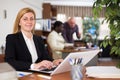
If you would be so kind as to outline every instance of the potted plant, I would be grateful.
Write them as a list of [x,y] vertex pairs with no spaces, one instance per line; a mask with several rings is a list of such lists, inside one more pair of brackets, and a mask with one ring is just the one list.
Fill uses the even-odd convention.
[[[93,13],[95,18],[99,17],[99,15],[102,9],[105,8],[105,21],[106,19],[109,24],[108,26],[110,29],[110,36],[106,36],[104,39],[104,40],[101,45],[105,47],[108,45],[112,46],[111,47],[111,49],[110,54],[114,54],[118,56],[120,56],[120,0],[97,0],[94,2],[93,9]],[[120,67],[120,63],[116,66]]]
[[98,32],[99,32],[100,21],[97,19],[90,17],[85,17],[83,20],[83,40],[87,43],[92,43],[93,46],[97,45],[98,40],[97,39],[97,38],[99,34]]

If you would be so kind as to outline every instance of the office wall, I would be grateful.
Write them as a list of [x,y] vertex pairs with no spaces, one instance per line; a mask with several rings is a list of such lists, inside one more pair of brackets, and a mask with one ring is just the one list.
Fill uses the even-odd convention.
[[38,18],[42,18],[42,4],[43,0],[0,0],[0,48],[2,44],[3,45],[5,46],[5,38],[7,34],[12,33],[14,21],[19,10],[24,7],[30,7],[34,9],[36,13],[37,17]]

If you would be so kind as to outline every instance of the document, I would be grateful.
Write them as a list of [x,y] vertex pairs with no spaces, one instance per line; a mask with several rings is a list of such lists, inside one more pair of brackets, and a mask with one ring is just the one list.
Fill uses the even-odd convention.
[[31,72],[29,72],[17,71],[17,75],[18,77],[22,77],[28,75],[33,73]]
[[91,67],[87,67],[86,70],[86,75],[89,77],[104,78],[120,78],[120,69],[115,66],[89,66]]
[[5,62],[4,63],[0,63],[0,80],[18,80],[17,74],[15,70],[12,66]]

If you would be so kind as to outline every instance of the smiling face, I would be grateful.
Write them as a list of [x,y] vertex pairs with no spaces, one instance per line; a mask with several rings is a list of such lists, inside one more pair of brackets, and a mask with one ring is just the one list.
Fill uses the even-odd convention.
[[35,18],[33,13],[31,12],[27,12],[29,13],[25,13],[21,18],[19,24],[21,27],[21,31],[30,32],[34,29],[35,22]]

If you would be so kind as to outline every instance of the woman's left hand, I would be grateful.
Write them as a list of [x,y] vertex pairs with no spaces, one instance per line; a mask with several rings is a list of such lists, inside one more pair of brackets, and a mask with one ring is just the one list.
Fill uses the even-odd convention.
[[64,60],[62,59],[57,59],[53,61],[53,63],[56,67],[57,66]]

